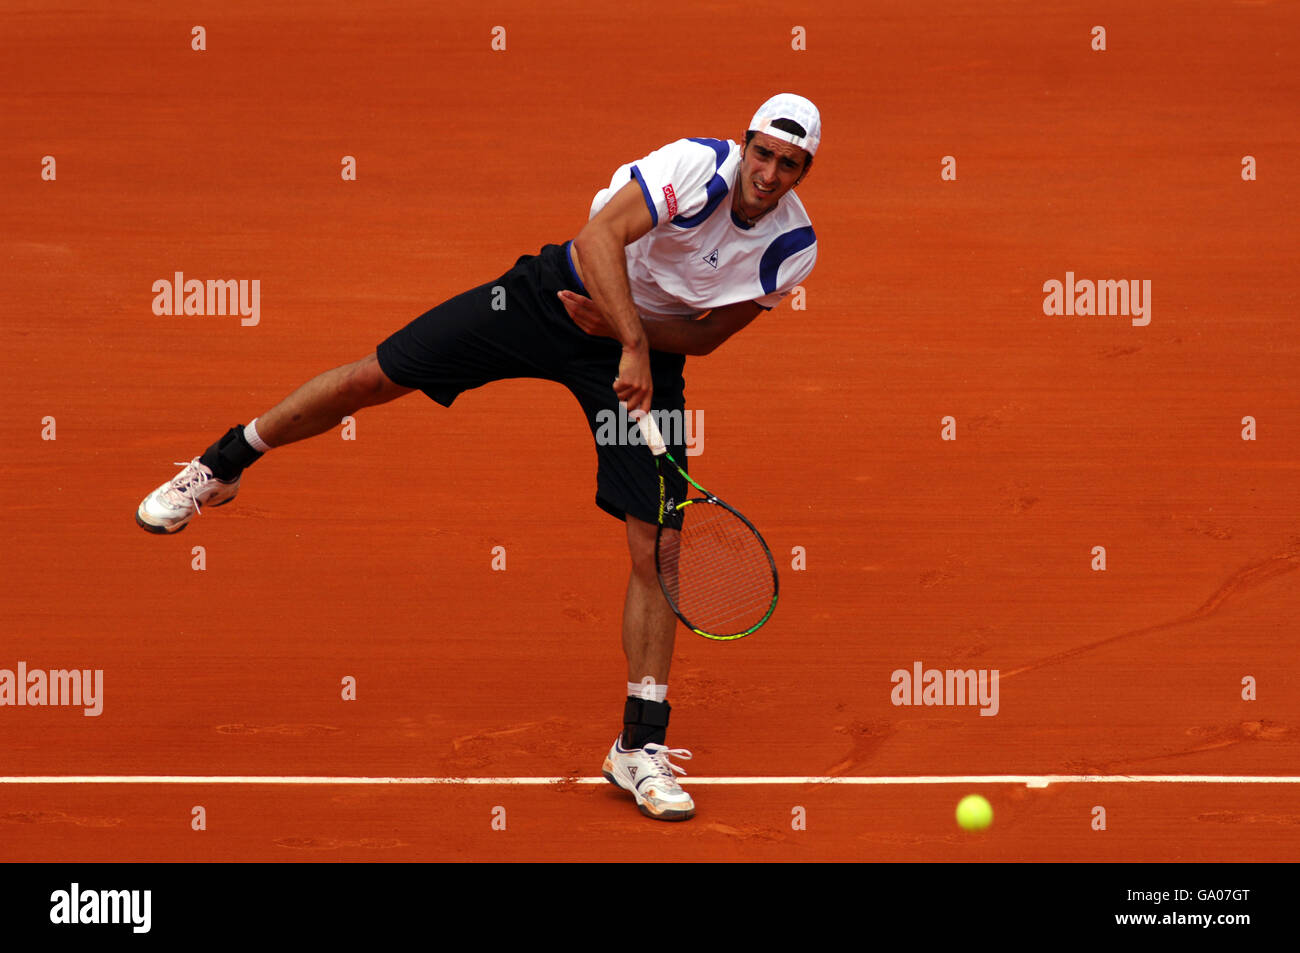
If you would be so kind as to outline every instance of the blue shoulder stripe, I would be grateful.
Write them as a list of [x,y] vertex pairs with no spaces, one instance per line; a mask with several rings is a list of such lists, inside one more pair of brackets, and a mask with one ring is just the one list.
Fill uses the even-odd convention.
[[776,238],[763,253],[759,266],[761,286],[765,294],[775,293],[779,268],[789,258],[814,244],[816,240],[813,227],[807,226],[784,233]]
[[715,139],[690,137],[688,140],[711,148],[715,153],[715,175],[706,187],[707,201],[701,211],[691,217],[677,216],[672,219],[672,224],[682,228],[689,228],[697,226],[707,220],[717,208],[728,192],[728,185],[716,171],[726,160],[730,152],[730,147],[727,142]]
[[729,154],[730,150],[729,144],[725,141],[709,138],[689,137],[688,141],[694,142],[711,148],[716,153],[716,160],[715,169],[720,167],[726,160]]
[[658,222],[657,208],[651,196],[648,188],[640,171],[634,164],[631,168],[631,177],[637,181],[642,191],[644,199],[649,209],[652,219],[652,226],[657,226]]

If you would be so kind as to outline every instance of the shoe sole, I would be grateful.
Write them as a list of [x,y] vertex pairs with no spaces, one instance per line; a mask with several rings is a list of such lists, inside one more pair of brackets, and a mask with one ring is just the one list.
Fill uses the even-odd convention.
[[621,790],[633,795],[637,799],[638,807],[642,814],[656,820],[672,822],[691,820],[694,816],[694,809],[683,811],[667,811],[656,814],[637,798],[636,794],[620,784],[610,772],[602,770],[602,774],[608,782]]
[[[194,514],[175,524],[170,525],[149,523],[142,518],[138,508],[135,518],[138,526],[151,534],[166,535],[175,534],[185,529],[193,518]],[[209,508],[217,508],[231,502],[236,498],[236,494],[218,503],[209,504]]]

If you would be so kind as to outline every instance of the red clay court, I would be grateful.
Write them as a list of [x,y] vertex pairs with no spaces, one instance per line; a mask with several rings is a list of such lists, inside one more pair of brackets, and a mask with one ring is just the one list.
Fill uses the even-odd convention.
[[[1300,8],[1284,3],[970,3],[761,5],[741,46],[734,11],[668,0],[646,21],[573,2],[545,11],[511,0],[465,14],[412,3],[198,4],[181,11],[133,1],[103,12],[6,2],[0,48],[4,446],[0,669],[103,669],[103,714],[52,706],[0,706],[0,860],[15,861],[847,860],[852,861],[1294,861],[1300,858],[1300,683],[1295,622],[1300,605],[1297,195]],[[801,195],[817,229],[820,256],[800,311],[787,301],[707,358],[687,360],[687,405],[704,413],[704,449],[691,471],[762,528],[781,568],[782,603],[763,631],[730,645],[679,633],[669,697],[699,814],[689,824],[655,824],[597,776],[623,704],[619,623],[627,563],[622,527],[593,506],[595,458],[579,407],[560,386],[519,380],[468,393],[447,411],[418,395],[358,414],[354,441],[335,433],[271,453],[246,475],[238,500],[167,539],[141,533],[131,516],[141,498],[235,422],[246,422],[312,374],[357,358],[430,305],[501,273],[520,255],[574,236],[615,168],[683,135],[739,139],[757,103],[788,88],[821,107],[825,141]],[[1001,672],[997,715],[966,705],[893,705],[891,673],[917,664]],[[260,280],[260,318],[154,315],[153,282],[174,276]],[[1149,325],[1122,316],[1044,315],[1045,282],[1149,280]],[[952,808],[970,790],[989,797],[997,819],[982,837],[957,829]]]

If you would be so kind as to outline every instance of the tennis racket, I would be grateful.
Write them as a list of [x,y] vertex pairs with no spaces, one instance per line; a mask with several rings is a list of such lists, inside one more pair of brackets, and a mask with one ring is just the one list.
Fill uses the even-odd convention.
[[[753,633],[768,621],[777,605],[779,582],[774,560],[762,536],[748,519],[701,486],[672,458],[651,415],[642,413],[637,422],[646,443],[655,457],[659,486],[659,512],[655,554],[658,577],[666,599],[681,622],[698,635],[715,640],[735,640]],[[665,461],[676,469],[689,485],[705,495],[703,499],[665,500]],[[665,525],[665,518],[676,515],[681,521],[680,531]]]

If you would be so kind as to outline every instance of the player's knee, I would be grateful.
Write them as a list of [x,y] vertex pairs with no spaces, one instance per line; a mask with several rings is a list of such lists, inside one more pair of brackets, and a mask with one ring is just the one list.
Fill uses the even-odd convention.
[[370,355],[345,367],[339,385],[340,395],[346,403],[357,409],[390,400],[406,390],[396,387],[382,371],[374,354]]
[[634,571],[641,575],[652,577],[656,575],[655,560],[655,544],[657,529],[655,525],[627,516],[627,535],[629,551]]

